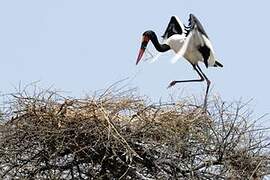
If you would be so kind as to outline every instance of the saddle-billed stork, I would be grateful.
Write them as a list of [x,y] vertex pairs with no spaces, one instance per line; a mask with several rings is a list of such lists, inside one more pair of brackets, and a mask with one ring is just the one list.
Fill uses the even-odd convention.
[[217,61],[214,55],[213,47],[210,41],[208,36],[199,20],[191,13],[189,17],[189,23],[187,27],[183,25],[180,20],[177,16],[172,16],[164,34],[163,33],[164,43],[160,44],[156,35],[154,31],[150,30],[143,33],[143,37],[139,54],[137,58],[136,65],[140,62],[149,41],[153,41],[152,42],[156,50],[160,52],[165,52],[171,49],[177,54],[172,61],[175,61],[182,56],[192,65],[194,70],[198,73],[200,79],[198,79],[175,81],[170,82],[169,87],[171,87],[178,83],[189,82],[200,82],[206,80],[207,85],[204,102],[204,109],[207,105],[207,100],[209,88],[211,82],[207,77],[202,71],[198,64],[199,60],[203,62],[207,68],[210,66],[219,67],[223,67],[223,65]]

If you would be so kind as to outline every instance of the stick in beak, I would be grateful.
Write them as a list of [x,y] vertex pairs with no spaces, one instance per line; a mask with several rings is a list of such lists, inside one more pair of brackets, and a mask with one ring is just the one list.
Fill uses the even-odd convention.
[[142,41],[140,50],[137,58],[136,65],[138,64],[142,57],[144,53],[146,48],[149,41],[149,37],[144,35]]

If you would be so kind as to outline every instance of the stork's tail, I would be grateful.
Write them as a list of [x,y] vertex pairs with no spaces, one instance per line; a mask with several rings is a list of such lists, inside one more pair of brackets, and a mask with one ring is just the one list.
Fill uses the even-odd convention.
[[220,62],[216,61],[215,62],[214,67],[223,67],[223,66]]

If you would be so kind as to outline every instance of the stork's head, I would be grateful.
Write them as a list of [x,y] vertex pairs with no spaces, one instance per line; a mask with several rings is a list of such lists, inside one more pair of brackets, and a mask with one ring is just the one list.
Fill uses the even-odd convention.
[[144,53],[148,43],[152,36],[152,33],[154,32],[150,31],[145,31],[143,34],[141,46],[139,52],[137,59],[136,64],[137,65],[141,59]]

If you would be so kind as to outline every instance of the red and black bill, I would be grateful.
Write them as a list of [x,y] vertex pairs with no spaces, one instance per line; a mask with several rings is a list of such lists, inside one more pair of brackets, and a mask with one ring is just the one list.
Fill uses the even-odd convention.
[[137,58],[136,65],[141,61],[139,60],[141,60],[146,48],[149,41],[149,38],[147,36],[143,36],[143,37],[140,50]]

